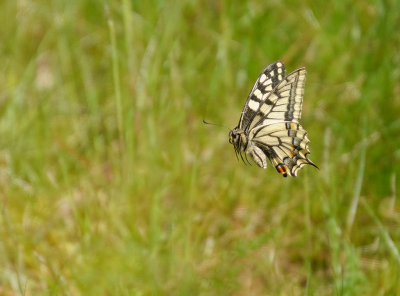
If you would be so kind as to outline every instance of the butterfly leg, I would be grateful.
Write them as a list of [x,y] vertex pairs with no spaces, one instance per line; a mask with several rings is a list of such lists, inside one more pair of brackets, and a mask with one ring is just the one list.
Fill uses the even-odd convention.
[[248,162],[251,167],[252,165],[247,158],[247,153],[245,153],[245,158],[247,162]]

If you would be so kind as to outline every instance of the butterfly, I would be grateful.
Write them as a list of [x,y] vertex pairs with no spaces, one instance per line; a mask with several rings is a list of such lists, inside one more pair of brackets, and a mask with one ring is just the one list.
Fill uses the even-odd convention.
[[267,168],[267,157],[277,171],[285,177],[289,176],[296,177],[299,170],[307,164],[318,168],[307,156],[310,152],[308,147],[309,141],[307,133],[299,123],[301,115],[304,90],[305,86],[306,72],[305,68],[301,68],[285,76],[285,67],[282,61],[277,61],[270,64],[263,69],[256,81],[248,97],[244,107],[237,127],[229,132],[229,141],[234,147],[237,158],[239,154],[244,163],[243,152],[248,163],[247,155],[251,156],[255,163],[262,168]]

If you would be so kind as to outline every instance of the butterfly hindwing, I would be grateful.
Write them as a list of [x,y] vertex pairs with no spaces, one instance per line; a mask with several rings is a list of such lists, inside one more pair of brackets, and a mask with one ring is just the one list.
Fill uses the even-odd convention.
[[[310,142],[307,136],[307,132],[303,129],[301,125],[293,122],[279,122],[266,125],[262,125],[254,129],[250,133],[249,138],[257,152],[259,160],[268,157],[278,172],[282,173],[284,176],[289,175],[296,178],[298,170],[307,164],[315,166],[315,165],[307,156],[310,152],[308,148],[308,143]],[[265,156],[260,155],[260,150]]]
[[238,127],[242,130],[248,131],[252,128],[251,123],[254,123],[254,118],[259,112],[260,107],[277,85],[282,81],[285,76],[285,67],[282,61],[277,61],[270,64],[266,67],[262,71],[256,81],[247,99],[246,103],[242,112]]

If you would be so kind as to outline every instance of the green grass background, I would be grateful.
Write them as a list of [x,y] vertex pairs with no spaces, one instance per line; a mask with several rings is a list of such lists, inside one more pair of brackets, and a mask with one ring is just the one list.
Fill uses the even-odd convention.
[[[400,295],[400,203],[396,195],[400,174],[400,0],[266,1],[123,0],[118,1],[68,0],[6,0],[0,2],[0,295]],[[249,91],[262,68],[277,59],[283,60],[289,73],[304,65],[308,71],[301,124],[309,133],[311,158],[322,170],[304,167],[296,178],[283,178],[270,166],[265,170],[237,162],[226,129],[203,125],[202,118],[234,128]]]

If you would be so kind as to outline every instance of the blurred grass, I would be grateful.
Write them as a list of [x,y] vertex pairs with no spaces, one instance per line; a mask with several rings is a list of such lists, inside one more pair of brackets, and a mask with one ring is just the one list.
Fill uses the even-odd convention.
[[[253,1],[232,3],[227,1],[50,1],[7,0],[0,3],[0,63],[0,187],[0,295],[396,295],[400,293],[400,205],[396,195],[399,173],[400,47],[400,3],[394,0],[376,1]],[[247,95],[261,69],[276,59],[284,60],[288,73],[304,65],[308,71],[302,121],[309,134],[312,160],[322,169],[304,168],[296,179],[284,179],[271,168],[265,170],[237,163],[226,130],[203,125],[202,118],[235,127]]]

